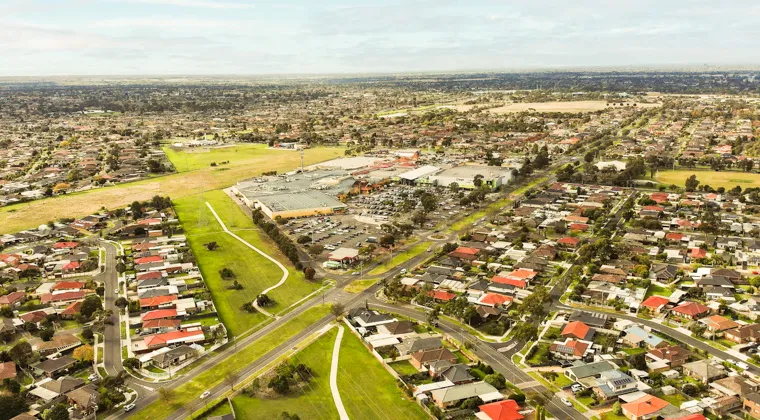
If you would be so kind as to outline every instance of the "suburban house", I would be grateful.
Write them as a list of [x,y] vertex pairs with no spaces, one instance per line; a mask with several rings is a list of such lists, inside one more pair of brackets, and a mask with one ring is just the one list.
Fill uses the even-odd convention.
[[631,420],[643,420],[657,417],[661,411],[671,405],[667,401],[651,395],[647,395],[633,401],[622,405],[621,406],[624,416]]
[[700,318],[709,314],[711,310],[706,306],[695,302],[687,301],[689,302],[684,302],[673,308],[671,312],[676,316],[687,319],[694,320]]
[[646,357],[656,362],[665,362],[670,368],[678,367],[687,362],[691,354],[691,353],[688,349],[675,345],[649,349]]
[[479,397],[483,402],[488,403],[500,400],[504,398],[502,394],[493,386],[485,382],[474,382],[435,390],[431,394],[432,400],[441,408],[446,408],[467,399],[475,397]]

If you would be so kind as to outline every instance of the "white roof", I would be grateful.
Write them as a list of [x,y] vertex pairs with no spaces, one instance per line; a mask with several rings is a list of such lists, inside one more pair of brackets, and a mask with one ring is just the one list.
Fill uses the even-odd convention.
[[378,339],[372,340],[370,336],[366,341],[371,344],[374,348],[384,347],[397,344],[401,342],[397,337],[379,337]]
[[407,172],[400,175],[400,179],[411,180],[415,180],[428,175],[438,172],[441,168],[434,166],[430,165],[426,165]]
[[38,386],[30,391],[28,392],[46,401],[49,401],[59,396],[60,394],[50,390]]
[[444,381],[435,382],[421,385],[417,386],[413,394],[415,397],[419,394],[435,390],[449,387],[454,386],[454,383],[448,380],[442,380]]
[[358,249],[350,248],[339,248],[334,251],[329,253],[328,256],[329,259],[339,261],[346,259],[352,259],[358,257],[359,253]]

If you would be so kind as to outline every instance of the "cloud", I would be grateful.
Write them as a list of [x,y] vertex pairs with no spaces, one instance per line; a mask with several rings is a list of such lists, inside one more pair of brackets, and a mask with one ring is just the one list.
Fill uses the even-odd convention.
[[209,0],[208,1],[204,0],[124,0],[129,3],[141,4],[174,6],[188,8],[224,9],[227,10],[252,9],[256,6],[252,4]]

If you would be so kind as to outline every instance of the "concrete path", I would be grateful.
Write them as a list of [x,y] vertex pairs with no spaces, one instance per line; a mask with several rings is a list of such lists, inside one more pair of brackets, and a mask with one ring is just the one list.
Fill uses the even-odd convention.
[[[281,269],[283,273],[282,277],[278,283],[262,291],[261,294],[266,294],[278,287],[284,284],[288,277],[288,270],[284,265],[275,259],[249,243],[234,233],[229,230],[210,204],[211,203],[206,202],[207,206],[214,216],[224,231],[225,232],[259,254],[275,264]],[[253,304],[255,308],[264,314],[271,317],[276,317],[272,314],[260,307],[254,298]]]
[[337,380],[339,356],[340,346],[344,331],[344,326],[338,326],[338,334],[337,334],[333,350],[330,375],[330,387],[332,396],[341,420],[350,420],[340,396],[337,384]]

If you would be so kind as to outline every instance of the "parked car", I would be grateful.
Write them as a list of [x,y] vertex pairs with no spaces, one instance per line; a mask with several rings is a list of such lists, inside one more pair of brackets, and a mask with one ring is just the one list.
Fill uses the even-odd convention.
[[569,407],[572,407],[572,403],[567,399],[565,398],[561,398],[561,402],[565,405]]
[[583,387],[579,384],[575,383],[577,384],[573,384],[571,388],[572,392],[575,393],[579,392],[583,390]]
[[133,403],[131,403],[124,406],[124,411],[127,412],[128,412],[134,409],[135,408],[135,404]]

